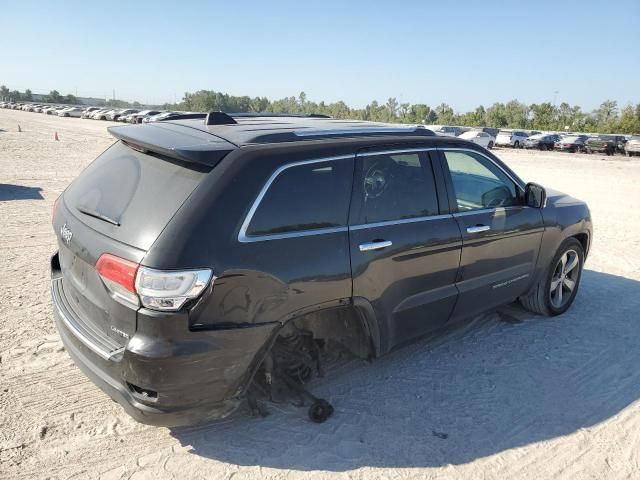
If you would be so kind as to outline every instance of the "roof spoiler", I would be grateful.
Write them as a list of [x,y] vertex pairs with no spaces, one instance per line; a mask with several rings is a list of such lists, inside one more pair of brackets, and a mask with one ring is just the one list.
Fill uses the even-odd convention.
[[109,133],[117,139],[121,140],[133,149],[145,153],[151,152],[183,162],[213,167],[228,153],[236,148],[236,146],[219,137],[206,132],[174,124],[156,122],[143,126],[116,126],[108,128]]

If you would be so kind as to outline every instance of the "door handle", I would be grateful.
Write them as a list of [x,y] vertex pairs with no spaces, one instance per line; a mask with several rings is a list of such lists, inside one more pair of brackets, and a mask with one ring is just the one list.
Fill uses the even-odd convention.
[[376,241],[364,243],[359,245],[359,249],[362,253],[363,252],[381,249],[391,246],[392,246],[392,242],[390,241],[386,241],[382,240],[380,241]]
[[478,233],[490,230],[490,226],[486,225],[475,225],[477,226],[467,227],[466,231],[469,233]]

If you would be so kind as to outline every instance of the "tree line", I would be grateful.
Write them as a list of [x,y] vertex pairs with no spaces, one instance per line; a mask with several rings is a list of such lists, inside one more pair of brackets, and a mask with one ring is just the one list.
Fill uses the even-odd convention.
[[[10,90],[3,84],[0,88],[0,97],[6,101],[17,102],[30,102],[34,101],[32,90],[27,89],[23,92],[19,92],[18,90]],[[73,95],[69,94],[62,96],[57,90],[53,90],[41,99],[39,95],[39,101],[50,103],[54,103],[75,105],[82,103]]]
[[[506,103],[498,102],[486,108],[482,105],[469,112],[459,113],[445,103],[433,107],[425,104],[400,103],[394,96],[382,104],[374,100],[363,108],[352,108],[342,101],[330,103],[309,101],[304,91],[298,95],[275,100],[264,97],[235,96],[210,90],[200,90],[193,93],[186,92],[181,101],[173,104],[168,103],[159,107],[164,109],[197,112],[220,111],[232,113],[243,112],[267,112],[278,113],[323,114],[342,119],[352,119],[392,123],[456,125],[473,127],[484,126],[490,127],[554,131],[569,131],[634,134],[640,134],[640,104],[619,107],[616,101],[606,99],[594,111],[586,112],[578,105],[571,105],[565,102],[555,105],[549,102],[528,105],[513,99]],[[0,86],[0,97],[14,101],[32,101],[32,92],[28,89],[23,93]],[[57,90],[52,90],[42,102],[78,104],[79,100],[73,95],[62,96]],[[105,102],[105,106],[122,107],[143,107],[140,103],[114,99]]]
[[581,107],[564,102],[557,106],[549,102],[528,105],[515,100],[504,103],[498,102],[486,108],[481,105],[469,112],[457,113],[446,102],[434,107],[424,104],[399,103],[395,97],[390,98],[383,105],[374,100],[363,108],[352,108],[341,101],[330,103],[309,101],[303,91],[299,95],[271,101],[265,97],[234,96],[210,90],[201,90],[194,93],[185,93],[182,101],[176,104],[164,104],[164,109],[203,112],[216,110],[228,112],[318,113],[337,118],[396,123],[438,125],[453,125],[474,127],[483,126],[489,127],[555,131],[570,131],[631,134],[640,132],[640,104],[619,107],[616,101],[606,100],[596,109],[590,112],[584,112]]

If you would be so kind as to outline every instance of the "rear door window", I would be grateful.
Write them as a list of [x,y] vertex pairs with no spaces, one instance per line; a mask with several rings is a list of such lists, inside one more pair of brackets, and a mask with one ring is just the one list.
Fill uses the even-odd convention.
[[366,155],[358,157],[357,174],[354,195],[352,224],[366,224],[397,221],[439,214],[439,208],[434,177],[430,161],[426,153],[401,153],[395,154]]
[[322,229],[346,227],[353,174],[353,161],[348,159],[306,163],[288,167],[281,171],[269,185],[250,220],[246,233],[248,237],[281,234],[296,234],[302,232],[313,232]]

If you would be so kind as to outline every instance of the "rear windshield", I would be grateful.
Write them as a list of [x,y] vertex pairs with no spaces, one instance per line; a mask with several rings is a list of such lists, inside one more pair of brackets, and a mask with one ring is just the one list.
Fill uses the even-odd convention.
[[121,142],[117,142],[89,165],[67,189],[64,194],[65,205],[70,208],[74,215],[93,229],[119,241],[147,251],[169,221],[207,173],[191,169],[181,164],[133,150]]

